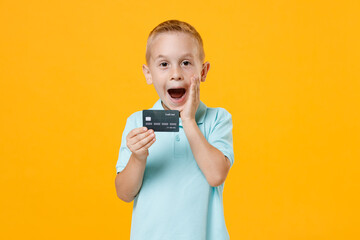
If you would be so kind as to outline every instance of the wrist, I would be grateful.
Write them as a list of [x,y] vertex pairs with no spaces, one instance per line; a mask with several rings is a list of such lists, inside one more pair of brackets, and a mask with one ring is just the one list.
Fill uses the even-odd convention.
[[139,156],[133,153],[132,152],[132,157],[134,162],[137,164],[141,164],[141,165],[145,163],[146,163],[147,157],[148,156]]
[[197,126],[195,119],[196,118],[187,118],[183,119],[180,120],[182,120],[182,124],[184,128],[187,128],[189,126]]

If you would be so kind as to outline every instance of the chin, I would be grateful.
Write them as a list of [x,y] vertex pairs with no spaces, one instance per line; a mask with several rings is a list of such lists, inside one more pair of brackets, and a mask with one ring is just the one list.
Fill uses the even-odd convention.
[[184,104],[174,106],[173,103],[172,105],[170,101],[170,105],[168,99],[167,101],[163,101],[162,99],[164,109],[167,110],[167,109],[172,110],[176,110],[180,111],[183,107]]

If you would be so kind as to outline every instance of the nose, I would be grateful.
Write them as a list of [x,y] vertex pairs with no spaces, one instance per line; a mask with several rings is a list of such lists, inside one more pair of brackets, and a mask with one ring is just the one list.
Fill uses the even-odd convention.
[[175,66],[172,68],[171,75],[171,80],[182,80],[183,78],[182,72],[180,67],[179,66]]

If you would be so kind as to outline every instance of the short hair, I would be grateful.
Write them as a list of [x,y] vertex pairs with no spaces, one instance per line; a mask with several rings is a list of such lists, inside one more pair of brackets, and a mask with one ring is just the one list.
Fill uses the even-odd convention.
[[149,63],[150,59],[150,46],[152,41],[155,37],[161,33],[168,32],[180,32],[187,33],[194,37],[198,44],[199,53],[199,57],[202,63],[204,61],[205,57],[202,38],[195,28],[189,24],[185,22],[177,20],[168,20],[166,21],[161,23],[153,29],[150,33],[148,37],[146,49],[146,60],[147,64]]

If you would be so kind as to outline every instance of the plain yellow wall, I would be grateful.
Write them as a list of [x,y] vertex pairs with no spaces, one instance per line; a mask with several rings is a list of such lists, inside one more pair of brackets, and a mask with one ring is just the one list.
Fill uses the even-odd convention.
[[0,178],[1,182],[0,217],[0,239],[129,239],[132,205],[117,199],[114,184],[119,146],[126,119],[133,112],[151,107],[158,98],[153,87],[146,84],[140,68],[144,62],[146,38],[151,29],[161,22],[170,19],[184,20],[194,25],[203,37],[207,61],[212,65],[206,82],[201,85],[201,100],[211,107],[224,107],[233,114],[235,162],[225,183],[224,198],[225,217],[231,239],[251,240],[324,239],[360,239],[358,224],[360,139],[359,98],[360,88],[359,61],[359,1],[173,1],[93,1],[85,0],[39,1],[8,1],[0,1],[0,102],[1,106],[0,127]]

